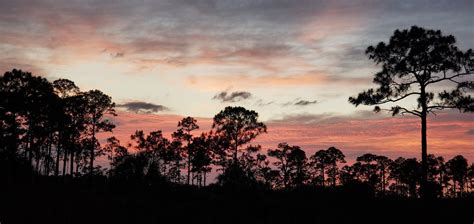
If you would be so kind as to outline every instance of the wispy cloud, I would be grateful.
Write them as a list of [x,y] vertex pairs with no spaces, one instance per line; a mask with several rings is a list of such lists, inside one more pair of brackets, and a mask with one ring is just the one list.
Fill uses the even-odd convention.
[[317,100],[310,101],[306,100],[300,100],[296,102],[295,101],[294,105],[299,106],[305,106],[313,104],[316,104],[317,102]]
[[282,104],[284,106],[305,106],[312,105],[318,103],[318,101],[316,100],[303,100],[299,98],[297,98],[293,100]]

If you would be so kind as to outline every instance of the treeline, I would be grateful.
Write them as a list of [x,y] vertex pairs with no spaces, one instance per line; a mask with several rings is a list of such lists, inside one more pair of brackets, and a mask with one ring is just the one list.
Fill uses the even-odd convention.
[[[178,122],[177,129],[169,139],[159,130],[148,133],[138,130],[131,135],[130,142],[124,145],[117,138],[112,137],[101,143],[97,138],[97,133],[111,131],[115,126],[108,118],[116,115],[111,97],[97,90],[83,92],[71,80],[61,79],[52,81],[15,69],[0,76],[0,168],[1,178],[11,183],[43,177],[86,179],[103,178],[110,182],[119,181],[150,186],[168,183],[201,187],[209,185],[208,175],[212,171],[219,173],[214,184],[225,187],[272,190],[317,187],[335,188],[341,186],[361,185],[371,189],[379,196],[394,195],[408,197],[419,197],[422,167],[415,158],[398,158],[394,160],[384,156],[369,153],[359,156],[354,164],[347,166],[344,153],[335,147],[317,151],[312,155],[307,155],[300,147],[282,143],[264,153],[261,146],[249,144],[259,135],[266,132],[266,125],[258,120],[258,113],[241,107],[227,107],[214,116],[212,130],[198,134],[199,127],[195,118],[187,117]],[[474,191],[474,164],[470,164],[460,154],[447,161],[442,157],[428,155],[429,192],[432,196],[443,197],[466,196]],[[101,167],[93,162],[99,157],[110,160],[110,167]]]

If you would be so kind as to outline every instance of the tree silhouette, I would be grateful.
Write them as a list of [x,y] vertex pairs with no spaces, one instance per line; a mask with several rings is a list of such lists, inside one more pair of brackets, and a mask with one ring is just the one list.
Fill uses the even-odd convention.
[[[379,86],[377,89],[370,89],[358,94],[358,96],[349,98],[349,102],[357,106],[361,104],[368,105],[376,105],[373,111],[378,112],[382,110],[378,105],[385,104],[392,104],[391,109],[383,109],[391,112],[393,116],[400,114],[409,114],[419,117],[421,122],[422,179],[421,184],[422,196],[427,182],[427,115],[448,108],[458,109],[462,112],[474,112],[474,100],[466,91],[474,88],[473,81],[463,81],[459,78],[472,74],[474,55],[471,49],[464,52],[460,51],[455,45],[455,38],[450,35],[445,36],[438,30],[428,30],[413,25],[410,30],[396,30],[388,43],[381,42],[376,46],[367,47],[366,53],[371,60],[382,66],[382,70],[376,73],[373,82]],[[439,92],[437,97],[429,87],[437,86],[441,83],[450,83],[457,86],[452,90]],[[411,109],[398,103],[403,100],[416,97],[416,109]]]
[[280,170],[275,170],[270,167],[270,161],[268,160],[266,155],[260,153],[256,155],[256,166],[255,175],[258,181],[260,181],[263,185],[265,187],[268,189],[273,189],[279,187],[280,174]]
[[326,172],[329,179],[332,186],[335,187],[338,174],[338,168],[337,163],[345,163],[345,157],[343,153],[338,149],[334,147],[331,147],[326,150],[320,150],[310,157],[310,163],[312,167],[319,171],[320,176],[315,177],[319,179],[323,186],[325,186],[326,178]]
[[391,172],[391,176],[396,180],[395,191],[397,191],[399,195],[407,195],[411,197],[418,197],[417,191],[417,187],[420,182],[421,175],[421,164],[414,158],[404,159],[406,158],[399,157],[392,163]]
[[168,148],[167,155],[167,160],[171,161],[169,172],[167,176],[168,176],[170,180],[176,183],[180,183],[182,178],[181,177],[181,172],[183,156],[182,151],[182,142],[178,139],[174,138],[170,143]]
[[213,117],[213,124],[214,134],[218,137],[220,152],[217,153],[221,156],[223,166],[227,166],[231,163],[238,163],[238,154],[241,146],[248,143],[262,133],[266,133],[266,125],[258,121],[258,114],[254,111],[248,110],[242,107],[230,107],[230,105]]
[[[458,155],[446,162],[447,173],[451,176],[453,183],[453,188],[452,186],[453,193],[457,194],[455,193],[463,194],[468,173],[468,163],[466,159],[461,155]],[[459,189],[459,191],[456,190]]]
[[209,143],[212,139],[208,137],[204,132],[201,135],[193,138],[191,145],[189,145],[191,155],[188,156],[191,158],[190,163],[192,167],[191,171],[196,174],[197,182],[198,186],[203,187],[201,186],[206,186],[206,175],[212,170],[211,166],[212,158],[211,151],[209,148],[210,143]]
[[20,156],[28,162],[36,172],[40,173],[43,170],[48,170],[51,163],[51,150],[52,134],[54,127],[55,106],[57,102],[57,98],[53,91],[52,84],[42,77],[33,76],[31,73],[14,69],[10,72],[6,72],[0,79],[0,121],[1,133],[0,140],[3,150],[2,154],[13,160]]
[[298,146],[293,146],[292,149],[288,155],[288,164],[292,172],[290,172],[291,178],[291,184],[296,187],[301,186],[306,182],[307,178],[307,158],[305,152]]
[[375,159],[380,182],[379,186],[379,190],[383,196],[384,195],[385,195],[386,188],[388,187],[389,182],[389,178],[390,166],[393,162],[392,160],[385,156],[377,156]]
[[380,178],[377,172],[377,155],[369,153],[367,153],[357,157],[356,160],[360,165],[360,167],[359,171],[363,181],[369,183],[369,185],[375,188],[378,183],[380,182]]
[[110,131],[116,126],[103,116],[108,115],[116,116],[115,109],[114,111],[115,103],[112,102],[111,97],[105,94],[98,90],[91,90],[82,94],[82,96],[85,102],[86,129],[86,131],[90,138],[90,149],[89,154],[90,158],[89,163],[89,173],[92,177],[94,170],[94,160],[96,152],[98,143],[96,137],[96,133],[102,131]]
[[174,138],[182,142],[183,153],[187,159],[186,168],[187,166],[187,177],[186,182],[189,186],[190,182],[192,165],[191,162],[193,158],[192,157],[192,149],[191,145],[192,143],[193,137],[191,133],[194,130],[199,129],[196,119],[195,119],[191,117],[186,117],[181,120],[178,124],[178,130],[172,134]]
[[474,163],[472,163],[469,167],[467,175],[468,175],[468,179],[469,189],[471,193],[474,189]]
[[277,149],[271,150],[273,149],[268,150],[268,156],[273,157],[277,160],[273,163],[278,169],[280,173],[282,186],[285,188],[300,186],[306,181],[307,177],[306,167],[307,159],[304,151],[298,146],[291,146],[286,143],[279,143]]
[[[63,153],[64,157],[63,162],[63,176],[67,170],[65,169],[67,158],[67,153],[66,149],[72,145],[71,143],[72,139],[77,140],[77,136],[83,131],[84,123],[84,104],[80,95],[80,89],[72,81],[65,79],[59,79],[52,82],[53,84],[54,91],[59,98],[60,99],[58,103],[60,112],[56,115],[56,122],[58,131],[56,148],[56,161],[55,176],[58,176],[59,172],[60,153]],[[71,151],[71,162],[70,169],[72,174],[73,165],[75,152]],[[75,140],[73,143],[77,143]]]

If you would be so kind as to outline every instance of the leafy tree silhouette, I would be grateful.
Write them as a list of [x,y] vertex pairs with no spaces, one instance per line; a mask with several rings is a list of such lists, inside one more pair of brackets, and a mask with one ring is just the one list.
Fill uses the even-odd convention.
[[187,165],[186,163],[187,171],[187,175],[186,182],[189,186],[190,183],[191,173],[193,156],[191,144],[192,144],[193,137],[191,133],[194,130],[199,129],[196,119],[195,119],[191,117],[185,117],[179,122],[178,123],[178,130],[172,134],[174,138],[182,142],[181,144],[185,158],[187,158]]
[[379,190],[383,196],[385,193],[389,183],[389,177],[390,165],[391,165],[393,161],[387,157],[385,156],[376,156],[375,160],[376,162],[377,170],[379,177],[380,182],[379,183]]
[[258,153],[256,156],[255,173],[257,180],[261,182],[265,188],[269,189],[273,189],[278,187],[280,178],[280,171],[278,170],[274,170],[270,165],[270,161],[268,160],[266,155]]
[[192,166],[191,172],[198,174],[196,175],[198,187],[206,186],[206,175],[212,170],[211,166],[212,160],[212,156],[211,151],[209,147],[210,143],[209,143],[212,139],[204,133],[200,135],[193,138],[191,145],[189,145],[191,155],[188,156],[191,158],[190,163]]
[[266,132],[266,125],[258,121],[258,114],[254,111],[246,109],[242,107],[230,107],[230,105],[213,117],[213,125],[214,133],[217,137],[219,142],[219,148],[220,152],[216,152],[221,156],[222,163],[225,167],[232,163],[238,164],[238,156],[242,146],[248,143],[254,139],[260,134]]
[[273,163],[278,169],[280,174],[281,180],[281,185],[285,188],[300,186],[307,180],[307,173],[306,169],[307,165],[307,160],[305,152],[298,146],[291,146],[286,143],[279,143],[277,149],[271,150],[273,149],[268,150],[268,156],[273,157],[277,160]]
[[176,183],[180,183],[182,178],[181,177],[181,172],[183,156],[182,151],[182,143],[179,139],[173,138],[168,148],[167,159],[171,162],[168,176],[170,180]]
[[377,155],[369,153],[367,153],[357,157],[356,160],[361,169],[357,170],[360,172],[361,179],[365,182],[369,183],[371,187],[375,188],[377,184],[380,181],[379,176],[377,172]]
[[469,187],[469,191],[472,193],[474,189],[474,163],[472,163],[469,167],[467,175],[468,175],[468,181]]
[[442,156],[436,156],[432,154],[429,154],[427,159],[428,167],[427,174],[428,172],[428,183],[430,187],[428,190],[428,192],[431,196],[436,197],[442,197],[443,195],[443,185],[445,185],[447,181],[446,174],[444,159]]
[[87,134],[90,136],[91,145],[90,143],[90,150],[89,154],[90,158],[89,163],[89,173],[92,177],[94,170],[94,161],[98,143],[96,137],[96,133],[102,131],[110,131],[116,126],[103,116],[108,115],[117,116],[114,109],[115,105],[112,101],[111,97],[98,90],[91,90],[82,94],[85,102],[86,129]]
[[6,72],[0,79],[0,119],[1,117],[0,127],[2,128],[0,140],[3,150],[2,154],[15,161],[21,157],[26,160],[28,165],[23,167],[31,166],[37,171],[48,169],[42,167],[41,164],[48,164],[49,168],[50,157],[44,155],[50,155],[49,147],[44,147],[51,142],[51,134],[53,126],[54,111],[57,98],[53,92],[53,88],[50,82],[41,77],[34,76],[30,73],[14,69],[10,72]]
[[[79,87],[76,86],[73,81],[65,79],[59,79],[52,82],[55,94],[59,97],[58,104],[60,105],[58,109],[62,111],[57,114],[56,118],[56,122],[58,131],[57,137],[55,171],[55,176],[59,176],[60,158],[60,153],[63,153],[64,157],[63,162],[63,176],[66,170],[65,168],[67,155],[66,151],[68,143],[67,139],[68,135],[66,132],[71,134],[75,133],[72,123],[79,124],[80,123],[78,120],[74,120],[73,114],[66,112],[69,111],[74,112],[80,110],[80,108],[84,108],[83,106],[83,102],[77,103],[78,100],[82,98],[78,97],[80,91]],[[71,152],[71,168],[73,164],[73,152]]]
[[[466,159],[461,155],[458,155],[446,162],[446,166],[448,175],[450,175],[452,179],[453,185],[452,189],[454,194],[458,193],[462,195],[464,192],[464,190],[468,174],[468,163]],[[456,190],[459,189],[458,191]]]
[[[368,105],[376,105],[373,111],[378,112],[382,110],[378,105],[385,104],[395,104],[405,99],[415,97],[417,104],[416,109],[410,109],[401,105],[395,105],[388,109],[383,109],[391,112],[393,116],[400,114],[409,114],[419,117],[421,122],[422,176],[421,186],[422,196],[427,182],[427,172],[428,168],[427,159],[427,115],[436,111],[449,108],[458,109],[462,112],[474,112],[474,100],[466,91],[474,88],[474,83],[470,81],[461,81],[460,78],[473,74],[474,62],[474,52],[470,49],[465,52],[460,51],[455,45],[455,38],[450,35],[445,36],[438,30],[429,30],[414,26],[407,30],[396,30],[388,43],[381,42],[376,46],[367,47],[366,53],[371,60],[382,66],[382,70],[376,73],[373,82],[379,86],[377,89],[370,89],[358,94],[358,96],[349,98],[349,102],[357,106],[361,104]],[[439,92],[437,96],[428,88],[445,82],[457,85],[453,90]]]
[[398,186],[397,184],[396,189],[400,195],[407,195],[411,197],[418,197],[417,190],[417,186],[419,185],[421,176],[421,164],[414,158],[404,159],[406,158],[399,157],[392,163],[391,174],[392,177],[397,180]]
[[[338,174],[338,168],[337,163],[346,163],[345,159],[345,155],[338,149],[334,147],[331,147],[326,150],[320,150],[316,152],[310,158],[310,163],[312,167],[319,171],[320,176],[316,176],[319,180],[321,182],[322,186],[326,186],[326,172],[330,180],[332,186],[335,187]],[[318,182],[318,180],[314,181]]]

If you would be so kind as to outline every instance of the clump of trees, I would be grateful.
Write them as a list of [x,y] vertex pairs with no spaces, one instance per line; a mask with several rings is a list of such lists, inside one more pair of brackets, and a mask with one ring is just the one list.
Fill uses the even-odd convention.
[[[354,163],[348,164],[342,151],[335,147],[318,150],[309,156],[301,147],[283,142],[264,153],[260,145],[251,144],[253,140],[267,131],[266,125],[259,120],[257,112],[240,107],[226,107],[213,117],[212,131],[197,133],[199,126],[197,120],[188,116],[178,122],[176,131],[167,139],[160,129],[146,133],[138,129],[124,146],[117,138],[112,137],[101,143],[97,138],[98,133],[112,131],[115,127],[110,118],[116,115],[111,97],[98,90],[82,91],[71,80],[59,79],[51,82],[44,78],[16,69],[5,73],[0,79],[0,177],[8,183],[42,176],[52,176],[58,179],[69,177],[79,179],[86,177],[102,176],[111,181],[125,181],[150,186],[167,183],[204,187],[209,183],[208,174],[214,170],[218,174],[215,184],[224,186],[254,188],[271,190],[290,189],[305,187],[332,188],[357,184],[366,186],[380,196],[395,195],[409,197],[430,196],[461,196],[474,191],[474,164],[470,164],[461,154],[447,161],[443,157],[427,154],[427,115],[438,110],[453,108],[466,112],[473,112],[473,100],[468,92],[474,88],[473,81],[457,80],[472,73],[474,55],[471,50],[463,52],[454,47],[455,37],[442,35],[440,31],[427,30],[414,26],[409,30],[396,31],[388,44],[382,43],[367,49],[368,56],[383,68],[375,75],[374,82],[380,87],[365,91],[348,100],[355,105],[375,105],[375,112],[383,110],[378,105],[397,102],[414,96],[417,103],[414,109],[408,109],[397,104],[388,109],[392,114],[408,114],[420,117],[422,151],[421,162],[414,158],[397,158],[393,160],[385,156],[367,153],[358,157]],[[451,91],[430,92],[428,87],[442,82],[449,82],[455,85]],[[108,158],[110,166],[102,167],[93,162],[98,158]]]
[[[88,173],[92,175],[100,171],[100,167],[94,165],[94,159],[102,153],[99,142],[96,136],[98,132],[111,131],[114,127],[106,115],[115,116],[114,105],[110,97],[98,90],[94,90],[83,92],[70,80],[60,79],[50,82],[44,78],[38,76],[34,76],[30,73],[15,69],[0,76],[0,154],[6,165],[5,169],[16,170],[29,166],[36,174],[57,176],[61,175],[78,175]],[[21,163],[11,162],[12,161],[22,161]],[[22,168],[15,165],[22,164]]]

